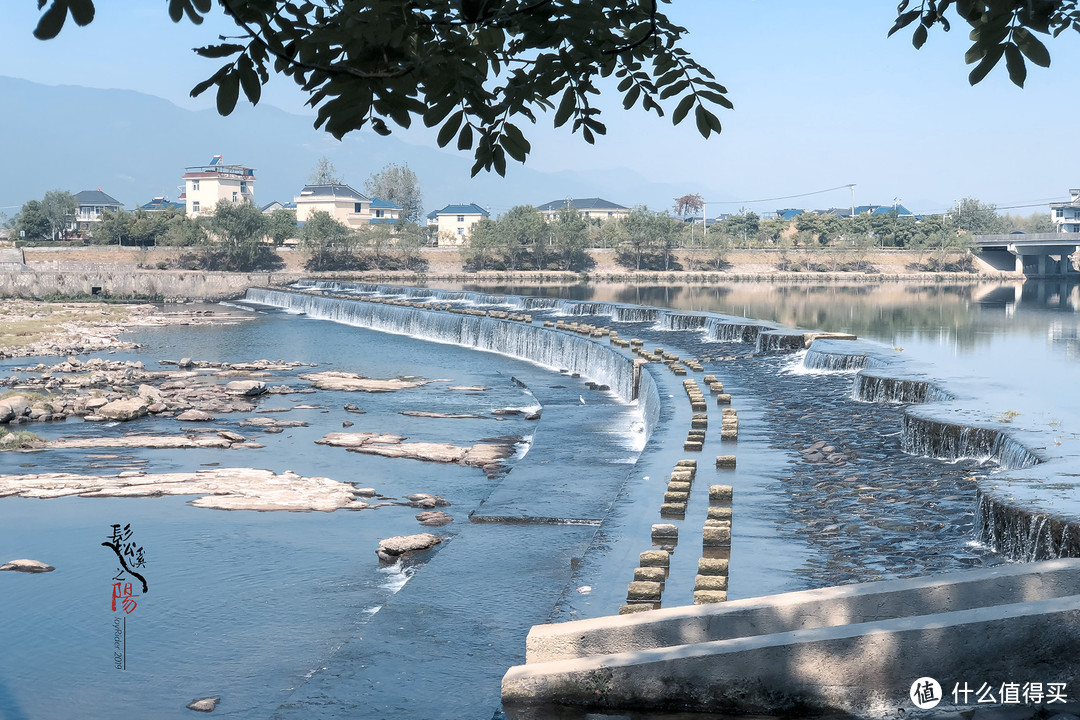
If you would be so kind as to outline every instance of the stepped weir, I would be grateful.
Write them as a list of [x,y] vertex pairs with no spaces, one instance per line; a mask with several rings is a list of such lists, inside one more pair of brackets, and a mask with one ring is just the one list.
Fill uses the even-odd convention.
[[[1055,667],[1054,681],[1078,679],[1071,652],[1080,636],[1080,560],[1057,560],[922,578],[858,584],[698,606],[666,608],[625,615],[534,627],[528,639],[526,664],[509,670],[501,687],[510,717],[531,718],[537,702],[587,707],[767,713],[822,711],[877,717],[906,706],[910,682],[927,675],[946,681],[1004,682],[1026,677],[1025,668]],[[619,323],[647,323],[650,330],[692,333],[706,342],[741,343],[750,354],[765,355],[806,351],[801,363],[807,370],[852,374],[851,398],[861,402],[903,404],[900,443],[905,452],[948,459],[971,457],[993,460],[1001,471],[977,480],[976,537],[999,553],[1020,561],[1080,556],[1080,487],[1072,470],[1080,456],[1080,442],[1052,443],[1045,432],[997,423],[977,400],[978,388],[941,384],[930,372],[886,349],[848,337],[778,327],[749,319],[607,303],[333,282],[306,282],[293,291],[251,288],[244,299],[313,317],[505,354],[581,375],[608,386],[623,402],[637,402],[650,437],[665,409],[654,373],[662,360],[676,374],[687,372],[677,357],[658,348],[653,353],[609,335],[597,336],[518,314],[541,310],[553,317],[607,317]],[[673,477],[672,500],[686,490]]]

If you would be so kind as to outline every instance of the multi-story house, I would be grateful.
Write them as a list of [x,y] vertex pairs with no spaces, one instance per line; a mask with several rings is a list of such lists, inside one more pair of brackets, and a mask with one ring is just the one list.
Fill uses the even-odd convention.
[[75,195],[77,205],[76,214],[72,229],[80,233],[91,233],[94,225],[102,221],[102,214],[106,211],[117,212],[123,209],[121,203],[100,189],[94,190],[84,190]]
[[1051,219],[1055,226],[1055,231],[1065,233],[1080,233],[1080,189],[1070,189],[1069,193],[1071,198],[1069,202],[1050,203]]
[[491,217],[488,211],[474,203],[448,205],[440,210],[429,213],[427,217],[429,227],[437,228],[436,232],[437,242],[440,246],[453,245],[462,245],[470,235],[472,227],[483,219]]
[[219,202],[224,201],[236,203],[243,202],[254,202],[254,188],[255,178],[253,169],[240,165],[226,165],[222,163],[222,156],[216,154],[208,165],[187,167],[183,176],[185,208],[188,216],[194,218],[207,213],[211,213]]
[[294,197],[297,222],[304,223],[316,212],[326,212],[340,222],[351,228],[359,228],[375,224],[396,222],[401,214],[402,208],[394,203],[366,196],[345,184],[315,184],[304,186],[300,194]]
[[564,207],[571,207],[579,211],[586,220],[599,222],[626,217],[630,214],[630,209],[603,199],[594,197],[595,198],[567,198],[546,203],[537,208],[545,220],[551,221],[556,220],[560,209]]

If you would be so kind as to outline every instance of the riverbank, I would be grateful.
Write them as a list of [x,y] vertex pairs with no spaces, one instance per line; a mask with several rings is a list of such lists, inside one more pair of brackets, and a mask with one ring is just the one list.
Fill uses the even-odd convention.
[[274,272],[236,273],[176,269],[183,248],[94,247],[22,248],[23,264],[9,263],[0,272],[0,296],[45,299],[95,297],[148,300],[219,300],[239,296],[248,286],[284,286],[304,277],[419,284],[435,281],[462,282],[543,283],[547,285],[576,285],[586,282],[662,283],[668,286],[687,283],[706,284],[759,281],[776,282],[894,282],[935,283],[996,278],[1023,278],[1019,274],[1000,272],[975,258],[974,272],[948,272],[924,269],[930,254],[908,251],[878,251],[865,256],[872,271],[842,272],[850,252],[825,250],[790,252],[763,250],[732,251],[719,270],[709,265],[712,258],[707,251],[685,250],[677,252],[673,269],[666,271],[632,271],[618,264],[613,249],[590,249],[593,266],[585,273],[546,271],[500,271],[466,272],[460,248],[428,248],[423,250],[424,271],[382,271],[309,273],[304,270],[305,255],[297,250],[279,249],[282,267]]

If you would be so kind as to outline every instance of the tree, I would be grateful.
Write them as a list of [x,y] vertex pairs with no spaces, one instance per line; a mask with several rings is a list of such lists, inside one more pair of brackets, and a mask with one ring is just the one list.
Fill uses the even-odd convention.
[[720,223],[720,230],[735,238],[741,239],[747,246],[749,239],[754,238],[758,235],[760,219],[758,215],[752,211],[742,208],[739,213],[731,215]]
[[542,268],[544,253],[543,245],[548,236],[544,221],[536,208],[530,205],[520,205],[512,208],[498,219],[496,224],[498,243],[508,269],[512,271],[517,269],[528,254],[533,253],[537,267]]
[[498,238],[498,231],[496,222],[488,218],[483,218],[471,228],[465,252],[466,259],[475,269],[480,271],[484,270],[492,263],[497,252]]
[[275,246],[279,247],[283,245],[286,240],[296,237],[297,233],[297,223],[295,213],[284,208],[277,208],[270,215],[267,221],[267,234],[273,241]]
[[333,269],[350,264],[353,259],[355,236],[349,228],[325,211],[316,211],[308,218],[300,232],[299,243],[300,249],[308,254],[309,258],[305,266],[308,270],[315,271]]
[[309,184],[316,185],[342,184],[343,180],[338,174],[336,169],[332,163],[326,156],[321,156],[308,179]]
[[50,227],[50,240],[65,236],[69,227],[74,221],[78,204],[73,194],[67,191],[54,190],[46,192],[41,204],[41,210]]
[[957,228],[975,235],[980,234],[991,234],[1004,232],[1005,225],[1002,219],[996,212],[996,207],[992,204],[985,204],[973,198],[964,198],[959,201],[955,217],[955,224]]
[[249,271],[270,264],[275,255],[262,241],[266,233],[266,218],[255,205],[249,202],[233,203],[223,199],[216,205],[208,227],[216,242],[207,245],[204,262],[214,269],[237,271]]
[[705,206],[705,202],[700,194],[688,194],[674,199],[674,210],[676,215],[680,217],[692,216],[703,210]]
[[552,250],[559,256],[559,267],[567,271],[584,265],[588,258],[586,251],[589,238],[589,225],[579,210],[569,206],[563,206],[559,211],[556,220],[548,224],[552,239]]
[[15,231],[15,238],[27,241],[36,241],[48,239],[50,235],[50,224],[44,213],[41,202],[35,199],[25,202],[16,218]]
[[134,219],[131,214],[123,210],[115,212],[107,210],[102,213],[101,222],[94,230],[91,239],[92,244],[111,245],[122,245],[126,242],[130,243],[132,227],[134,223]]
[[423,215],[423,200],[421,188],[417,177],[407,164],[400,166],[391,163],[386,165],[379,173],[372,174],[365,182],[365,189],[368,194],[379,199],[395,203],[403,208],[401,215],[402,222],[419,223]]

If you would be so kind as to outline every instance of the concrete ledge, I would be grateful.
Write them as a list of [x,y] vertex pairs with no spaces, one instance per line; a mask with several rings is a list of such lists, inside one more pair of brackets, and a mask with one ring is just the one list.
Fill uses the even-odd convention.
[[[526,641],[527,664],[593,655],[602,655],[662,647],[873,621],[882,619],[956,611],[990,605],[1014,603],[1032,599],[1080,595],[1080,559],[1065,559],[1026,564],[1009,565],[929,577],[848,585],[731,601],[720,607],[703,608],[688,606],[663,609],[645,620],[607,617],[532,627]],[[663,551],[643,553],[659,561]],[[710,559],[709,564],[724,562]]]
[[[1030,668],[1053,668],[1053,680],[1072,684],[1080,674],[1074,652],[1080,640],[1080,596],[1066,597],[942,613],[682,645],[513,667],[502,679],[503,704],[547,702],[609,709],[676,710],[770,714],[820,712],[844,712],[862,716],[884,717],[907,705],[911,679],[926,676],[941,678],[975,678],[994,687],[1030,674]],[[723,612],[731,608],[731,603],[696,607],[700,613]],[[666,611],[619,618],[621,622],[651,620]]]

